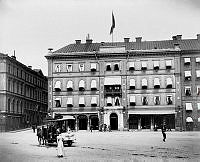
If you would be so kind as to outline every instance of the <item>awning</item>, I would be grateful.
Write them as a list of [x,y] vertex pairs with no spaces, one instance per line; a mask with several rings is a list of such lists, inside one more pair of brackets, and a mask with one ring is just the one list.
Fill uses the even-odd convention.
[[142,86],[147,86],[147,79],[142,79]]
[[130,103],[135,103],[136,101],[135,96],[130,96]]
[[172,66],[172,61],[170,60],[166,60],[166,66]]
[[55,98],[55,101],[61,101],[61,98]]
[[72,97],[69,97],[67,100],[67,105],[73,105],[73,101]]
[[186,120],[186,122],[193,122],[193,121],[192,117],[187,117]]
[[67,88],[73,88],[73,82],[72,81],[68,81],[67,86]]
[[196,60],[197,63],[200,63],[200,57],[197,57]]
[[197,110],[200,110],[200,103],[197,103]]
[[129,62],[129,68],[133,67],[134,69],[134,62]]
[[135,86],[135,79],[130,79],[130,86]]
[[200,78],[200,70],[197,70],[196,73],[196,77],[199,78]]
[[61,81],[56,81],[55,86],[54,88],[57,89],[61,89]]
[[167,85],[172,85],[172,78],[167,78]]
[[191,71],[185,71],[185,77],[191,77]]
[[97,68],[96,63],[91,63],[91,69],[95,69],[96,71]]
[[84,88],[85,87],[85,83],[84,80],[80,80],[79,85],[79,89],[80,87]]
[[104,85],[121,85],[121,77],[117,76],[112,76],[114,77],[105,77],[104,81]]
[[112,98],[111,97],[107,97],[107,105],[108,103],[112,104]]
[[127,112],[129,113],[127,114],[145,114],[143,115],[148,114],[153,114],[157,115],[162,114],[175,114],[175,110],[131,110]]
[[92,80],[91,83],[91,88],[97,88],[97,85],[96,80]]
[[159,78],[154,78],[154,87],[156,85],[160,85],[160,83]]
[[57,121],[70,120],[74,120],[76,119],[72,116],[68,115],[63,115],[63,117],[64,118],[55,120]]
[[184,63],[190,63],[190,58],[184,58]]
[[186,103],[186,110],[193,110],[192,105],[192,103]]
[[91,100],[91,104],[97,104],[97,97],[92,97]]
[[159,61],[154,61],[154,67],[159,67]]
[[80,97],[79,100],[79,105],[85,105],[85,102],[84,97]]
[[142,62],[142,67],[145,68],[147,67],[147,63],[146,62]]

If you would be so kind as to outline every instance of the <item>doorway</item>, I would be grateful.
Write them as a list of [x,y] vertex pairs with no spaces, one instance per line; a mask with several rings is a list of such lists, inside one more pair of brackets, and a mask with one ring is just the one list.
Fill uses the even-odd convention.
[[111,130],[118,130],[118,117],[116,113],[112,113],[110,116],[110,124]]
[[79,121],[79,130],[87,130],[87,125],[88,121],[87,116],[83,115],[81,115],[78,117]]

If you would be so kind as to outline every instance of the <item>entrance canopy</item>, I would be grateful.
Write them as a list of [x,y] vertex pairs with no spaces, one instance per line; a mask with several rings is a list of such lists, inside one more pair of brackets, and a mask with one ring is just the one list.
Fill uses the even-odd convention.
[[140,115],[139,114],[143,115],[147,115],[150,114],[148,115],[153,114],[157,115],[162,114],[175,114],[175,110],[135,110],[137,111],[131,110],[133,111],[129,111],[128,114],[136,114]]
[[104,84],[105,85],[121,85],[121,77],[117,76],[112,76],[114,77],[105,77]]

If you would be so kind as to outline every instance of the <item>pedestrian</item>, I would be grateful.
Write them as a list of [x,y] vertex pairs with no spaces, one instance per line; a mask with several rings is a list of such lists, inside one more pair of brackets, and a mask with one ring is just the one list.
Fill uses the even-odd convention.
[[32,125],[33,133],[35,133],[36,126],[35,125],[35,124]]
[[90,126],[90,130],[92,133],[93,129],[93,125]]
[[43,126],[42,127],[42,135],[43,145],[46,145],[47,141],[47,134],[48,136],[47,132],[47,128]]
[[63,149],[64,147],[63,142],[63,138],[61,134],[60,133],[57,137],[57,156],[60,157],[58,158],[63,157]]
[[166,130],[166,125],[164,124],[161,129],[162,130],[163,140],[165,143],[166,139],[166,132],[165,134]]
[[37,129],[37,133],[39,145],[41,145],[42,137],[42,130],[39,126]]

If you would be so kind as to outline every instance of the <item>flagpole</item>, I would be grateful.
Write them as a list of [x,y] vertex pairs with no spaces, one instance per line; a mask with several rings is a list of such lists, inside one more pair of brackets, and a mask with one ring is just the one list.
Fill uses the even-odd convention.
[[113,43],[113,31],[112,33],[112,45]]

